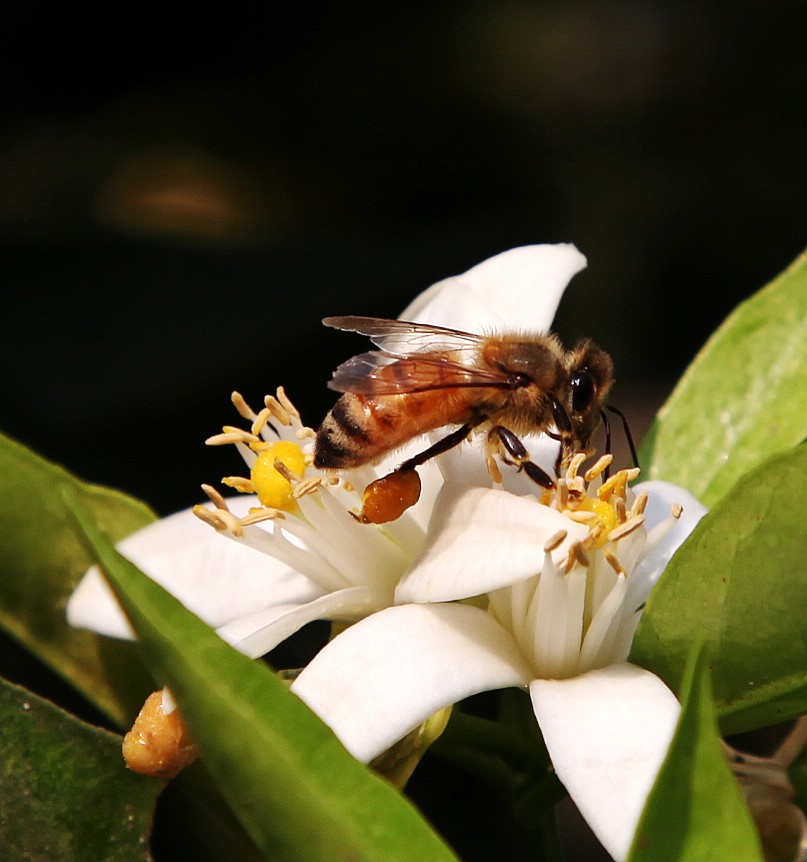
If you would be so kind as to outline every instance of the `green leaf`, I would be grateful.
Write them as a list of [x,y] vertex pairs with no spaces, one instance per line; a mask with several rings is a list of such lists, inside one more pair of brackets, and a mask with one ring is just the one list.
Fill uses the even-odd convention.
[[742,304],[723,323],[699,353],[658,415],[641,450],[640,461],[648,478],[662,479],[681,485],[709,506],[719,500],[743,474],[772,454],[791,448],[807,438],[807,411],[804,406],[807,389],[807,255],[802,254],[786,272]]
[[251,661],[221,641],[212,630],[114,550],[76,498],[70,500],[81,529],[92,545],[138,634],[146,659],[158,679],[167,683],[177,698],[190,731],[215,782],[252,839],[269,859],[316,860],[344,859],[393,862],[428,859],[437,862],[456,859],[402,796],[352,758],[329,730],[263,663]]
[[83,573],[94,562],[69,523],[59,491],[61,487],[71,489],[111,540],[116,541],[150,523],[155,517],[145,505],[118,492],[85,483],[16,442],[0,434],[0,521],[4,529],[0,550],[0,626],[83,693],[122,728],[138,710],[148,689],[148,678],[132,645],[71,628],[65,621],[65,603]]
[[692,661],[682,690],[682,713],[668,753],[642,815],[629,857],[629,862],[722,862],[762,862],[763,858],[757,834],[737,783],[730,770],[718,732],[712,706],[708,673],[704,661]]
[[651,595],[634,640],[631,660],[659,675],[674,691],[678,688],[687,655],[694,640],[703,639],[710,663],[717,705],[724,733],[733,733],[781,721],[807,712],[807,576],[807,531],[804,526],[804,503],[807,498],[807,446],[799,446],[794,451],[773,457],[743,478],[706,516],[671,561]]
[[121,740],[117,736],[85,724],[29,692],[0,680],[0,853],[3,859],[22,859],[40,862],[144,862],[149,858],[147,843],[154,804],[162,785],[127,771],[120,755]]

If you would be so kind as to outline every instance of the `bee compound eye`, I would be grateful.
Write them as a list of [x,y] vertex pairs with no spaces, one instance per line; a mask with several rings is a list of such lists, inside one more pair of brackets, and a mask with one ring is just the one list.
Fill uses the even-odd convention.
[[571,394],[572,398],[572,409],[574,413],[581,413],[591,406],[595,399],[595,385],[591,374],[588,368],[583,368],[572,374],[570,381]]

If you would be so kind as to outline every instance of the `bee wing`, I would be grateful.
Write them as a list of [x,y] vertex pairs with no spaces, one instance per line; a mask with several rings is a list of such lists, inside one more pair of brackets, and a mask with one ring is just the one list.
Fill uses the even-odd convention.
[[484,340],[484,336],[429,324],[406,321],[357,316],[324,317],[323,322],[326,326],[346,331],[356,332],[367,336],[386,353],[401,357],[423,352],[433,353],[456,352],[476,352]]
[[402,357],[381,351],[370,351],[351,358],[337,367],[328,386],[336,391],[370,395],[391,395],[442,389],[466,387],[514,388],[512,381],[504,374],[464,364],[445,354],[420,354]]

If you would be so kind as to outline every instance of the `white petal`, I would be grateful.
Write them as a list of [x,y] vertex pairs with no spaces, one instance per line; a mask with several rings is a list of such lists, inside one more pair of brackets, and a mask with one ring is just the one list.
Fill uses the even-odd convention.
[[630,664],[617,664],[565,680],[535,680],[529,685],[533,706],[556,773],[599,840],[617,861],[625,858],[646,799],[665,756],[675,729],[680,707],[673,693],[654,674]]
[[374,590],[366,587],[353,587],[326,594],[301,605],[276,605],[250,615],[233,620],[216,630],[220,637],[248,656],[256,658],[266,654],[309,622],[320,620],[354,621],[389,605],[392,599],[390,592]]
[[586,528],[569,520],[553,509],[538,504],[533,497],[517,497],[504,491],[446,485],[438,497],[422,554],[399,584],[396,593],[396,602],[436,602],[468,598],[515,583],[541,572],[544,558],[543,544],[562,529],[568,535],[552,552],[553,561],[558,565],[565,560],[571,543],[587,536]]
[[320,652],[294,682],[291,689],[332,728],[348,750],[359,760],[370,761],[441,708],[480,691],[527,684],[532,677],[509,634],[481,609],[462,605],[406,605],[389,608],[362,620],[339,635]]
[[645,602],[652,588],[656,583],[672,557],[708,510],[696,498],[683,488],[666,482],[655,480],[637,484],[633,490],[638,494],[646,490],[649,496],[645,514],[648,533],[670,518],[671,506],[680,505],[684,509],[680,517],[671,523],[668,529],[661,527],[664,532],[663,538],[646,549],[631,575],[627,603],[637,607]]
[[[471,440],[456,447],[435,459],[446,482],[483,487],[489,487],[493,484],[487,468],[484,450],[484,435],[476,434]],[[531,460],[552,476],[560,444],[544,434],[521,435],[520,439],[530,454]],[[524,472],[499,462],[503,481],[501,487],[511,493],[521,495],[536,494],[538,487]],[[433,442],[446,435],[443,433],[430,435]]]
[[[188,509],[153,523],[121,541],[117,547],[131,561],[211,625],[219,626],[235,618],[278,604],[308,602],[322,592],[307,579],[272,558],[229,540],[198,519]],[[97,567],[91,567],[67,602],[67,619],[71,625],[114,637],[132,637],[132,631],[113,594]],[[240,516],[257,503],[255,497],[238,497],[227,501],[231,511]]]
[[681,506],[683,511],[678,523],[678,533],[681,537],[677,544],[681,544],[708,510],[702,503],[687,490],[671,483],[659,480],[648,480],[633,486],[633,490],[637,495],[644,491],[648,491],[648,503],[645,511],[646,525],[648,530],[668,517],[672,506],[677,504]]
[[571,244],[525,246],[509,250],[484,261],[463,274],[439,282],[418,296],[401,314],[401,319],[432,323],[473,332],[483,332],[501,328],[544,333],[549,329],[562,294],[572,277],[586,266],[586,258]]

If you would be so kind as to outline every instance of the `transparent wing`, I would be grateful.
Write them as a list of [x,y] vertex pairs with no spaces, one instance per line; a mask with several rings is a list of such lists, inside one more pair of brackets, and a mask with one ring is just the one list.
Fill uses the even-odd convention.
[[403,357],[380,351],[370,351],[351,358],[338,367],[328,385],[336,391],[370,395],[389,395],[464,387],[513,388],[513,381],[502,373],[457,362],[450,354],[429,353]]
[[324,317],[323,322],[326,326],[346,331],[356,332],[367,336],[386,353],[401,357],[419,353],[456,353],[455,360],[471,362],[485,340],[483,336],[428,324],[406,321],[357,316]]

